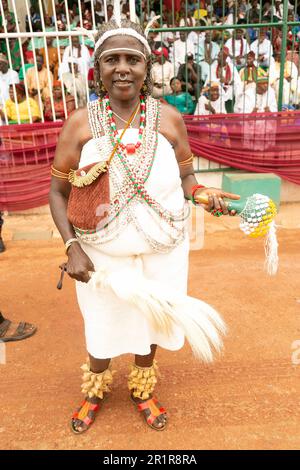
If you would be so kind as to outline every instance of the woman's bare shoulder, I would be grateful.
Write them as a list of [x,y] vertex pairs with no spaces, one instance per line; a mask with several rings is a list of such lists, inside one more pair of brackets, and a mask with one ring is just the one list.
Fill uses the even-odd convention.
[[182,116],[176,108],[166,103],[161,103],[161,116],[160,131],[170,142],[175,147],[180,139],[185,138],[186,134],[185,125]]
[[80,108],[76,110],[72,111],[67,120],[66,120],[62,129],[61,135],[65,139],[71,138],[78,146],[83,146],[86,141],[92,138],[91,131],[89,125],[88,115],[88,111],[86,107]]

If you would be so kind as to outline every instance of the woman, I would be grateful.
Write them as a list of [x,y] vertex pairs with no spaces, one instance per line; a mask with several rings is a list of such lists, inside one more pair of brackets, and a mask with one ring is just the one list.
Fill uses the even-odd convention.
[[170,82],[170,86],[173,93],[164,97],[167,103],[177,108],[178,111],[183,114],[193,114],[195,106],[192,98],[190,94],[182,91],[182,86],[181,82],[177,77],[173,77]]
[[[10,85],[9,89],[9,93],[10,97],[5,103],[4,109],[0,110],[0,115],[1,119],[5,122],[7,117],[9,124],[15,124],[19,122],[19,118],[21,123],[26,123],[30,122],[30,113],[32,118],[32,122],[36,122],[40,121],[41,117],[40,111],[37,102],[33,98],[29,97],[27,101],[26,96],[25,87],[23,83],[20,83],[15,85]],[[13,87],[15,87],[17,103],[16,104],[15,97]]]
[[[65,119],[65,114],[63,97],[62,88],[62,83],[59,81],[54,81],[53,86],[53,102],[55,114],[56,119],[63,120]],[[51,101],[48,97],[45,102],[44,110],[44,114],[45,120],[49,121],[53,121],[53,115]],[[69,115],[75,108],[75,102],[74,97],[69,94],[65,91],[65,98],[67,114]]]
[[[96,36],[95,53],[95,78],[101,99],[97,102],[89,103],[88,107],[75,111],[65,123],[58,142],[52,173],[50,204],[53,217],[65,243],[68,256],[67,273],[76,280],[78,301],[84,317],[89,363],[84,365],[83,390],[86,396],[83,404],[74,414],[71,421],[72,430],[76,433],[84,432],[89,428],[112,381],[110,359],[125,353],[135,353],[135,360],[129,377],[128,386],[131,391],[131,398],[152,429],[161,430],[165,428],[167,419],[165,410],[152,395],[156,383],[157,367],[154,361],[157,345],[172,350],[180,349],[184,341],[183,331],[173,323],[167,335],[154,327],[150,309],[165,316],[158,306],[166,288],[172,287],[186,298],[188,247],[184,218],[184,196],[196,198],[203,193],[209,196],[206,210],[221,210],[228,215],[227,207],[220,197],[240,198],[215,189],[200,188],[194,176],[191,153],[184,124],[180,114],[172,107],[151,98],[151,50],[139,25],[126,20],[121,22],[121,29],[114,21],[103,25]],[[70,215],[70,181],[79,185],[97,176],[93,169],[109,167],[109,172],[102,173],[100,181],[109,175],[109,204],[102,207],[104,222],[95,230],[76,229],[68,220],[67,207]],[[217,345],[217,330],[212,327],[211,341]],[[92,174],[82,168],[97,161],[97,167],[93,166]],[[81,208],[81,216],[89,212],[89,203]],[[107,182],[102,187],[105,202]],[[174,313],[172,302],[165,307]]]

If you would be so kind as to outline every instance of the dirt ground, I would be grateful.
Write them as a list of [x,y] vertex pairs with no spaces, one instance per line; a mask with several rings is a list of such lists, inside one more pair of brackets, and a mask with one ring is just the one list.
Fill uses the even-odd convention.
[[194,361],[188,344],[179,352],[159,351],[158,358],[162,377],[156,390],[159,398],[169,411],[169,425],[163,433],[156,432],[147,427],[129,400],[126,377],[132,356],[128,355],[115,359],[112,364],[117,371],[112,393],[89,432],[79,436],[73,435],[69,428],[69,419],[74,409],[81,402],[79,366],[85,361],[83,325],[76,301],[73,281],[66,277],[62,292],[56,289],[59,273],[58,265],[64,260],[62,243],[58,239],[22,241],[8,240],[6,253],[0,255],[1,309],[6,316],[15,321],[24,320],[35,323],[39,329],[35,336],[27,340],[8,344],[6,348],[6,364],[0,365],[0,392],[1,400],[0,445],[2,449],[173,449],[298,449],[300,445],[300,354],[296,349],[300,349],[299,229],[279,229],[280,265],[277,277],[269,278],[263,270],[264,254],[262,240],[249,240],[237,229],[214,231],[206,236],[203,250],[190,252],[190,294],[200,298],[216,307],[222,314],[229,328],[223,354],[210,366]]

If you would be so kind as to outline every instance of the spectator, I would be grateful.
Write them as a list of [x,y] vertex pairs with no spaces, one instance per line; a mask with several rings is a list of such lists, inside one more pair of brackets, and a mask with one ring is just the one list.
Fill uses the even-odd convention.
[[[53,86],[53,102],[55,114],[56,119],[60,120],[64,120],[66,118],[64,108],[63,94],[62,87],[62,83],[59,81],[54,81]],[[54,121],[51,102],[50,97],[45,100],[44,115],[46,121]],[[69,94],[65,91],[65,98],[67,114],[69,115],[75,108],[75,102],[74,97]]]
[[206,31],[205,38],[200,40],[199,43],[198,49],[196,53],[196,62],[200,65],[201,71],[201,76],[203,81],[205,82],[210,79],[210,65],[217,59],[220,49],[218,44],[212,40],[212,31]]
[[35,6],[31,6],[30,9],[30,16],[26,15],[25,20],[26,32],[30,32],[32,27],[33,32],[34,31],[36,31],[36,27],[37,23],[39,26],[41,23],[41,17],[39,11],[39,9],[34,7]]
[[187,54],[185,63],[180,66],[178,71],[177,78],[181,81],[182,89],[187,92],[196,97],[196,100],[198,100],[203,83],[201,79],[201,68],[194,61],[194,57],[192,53]]
[[[75,104],[77,100],[78,107],[83,107],[86,103],[86,95],[87,91],[86,84],[86,80],[84,76],[80,73],[78,59],[76,58],[69,57],[68,60],[69,71],[62,74],[62,82],[66,89],[69,94],[75,98]],[[72,71],[72,67],[74,71],[74,76]]]
[[[1,0],[4,13],[4,22],[1,13],[0,9],[0,33],[6,33],[4,32],[12,33],[16,31],[16,24],[15,17],[13,12],[9,11],[8,4],[8,0]],[[16,39],[9,39],[9,47],[13,70],[19,71],[21,65],[21,61],[19,41]],[[4,53],[8,57],[7,44],[5,39],[0,39],[0,52]]]
[[17,72],[9,68],[9,66],[7,58],[5,54],[0,53],[0,106],[3,106],[6,101],[9,97],[9,87],[11,84],[15,84],[19,83],[19,79],[18,74]]
[[185,63],[185,58],[187,53],[192,53],[194,56],[194,46],[191,40],[187,39],[187,35],[184,31],[180,31],[179,35],[180,35],[179,39],[176,40],[172,46],[170,50],[170,60],[175,66],[175,67],[176,74],[181,64]]
[[162,97],[163,95],[167,95],[171,94],[170,81],[174,74],[174,67],[168,60],[168,53],[167,49],[163,47],[153,51],[153,53],[156,57],[156,61],[153,65],[152,69],[153,89],[152,93],[153,97],[158,98]]
[[71,41],[73,46],[67,46],[64,52],[62,62],[59,73],[60,78],[64,73],[69,73],[69,63],[68,61],[70,57],[76,58],[79,71],[82,75],[87,76],[91,63],[91,59],[88,48],[84,44],[80,44],[79,37],[77,36],[73,36]]
[[[36,55],[37,71],[34,66],[34,68],[30,68],[26,73],[26,80],[30,95],[37,101],[39,101],[38,90],[40,90],[41,98],[44,102],[50,95],[50,90],[52,86],[53,80],[53,76],[51,71],[47,71],[46,67],[44,67],[44,59],[42,55]],[[50,84],[49,82],[49,78],[50,76]]]
[[251,50],[255,53],[255,57],[258,63],[258,65],[264,68],[268,68],[273,61],[274,63],[273,54],[273,49],[272,45],[270,41],[267,37],[267,28],[261,28],[258,35],[258,39],[253,42],[250,46],[250,50]]
[[262,69],[256,66],[255,63],[255,55],[253,51],[250,51],[247,55],[247,62],[245,67],[240,70],[239,74],[244,86],[243,88],[244,90],[252,86],[256,87],[256,84],[258,76],[259,70],[261,74]]
[[[32,121],[35,122],[39,121],[41,116],[40,111],[38,105],[34,99],[30,98],[27,100],[26,98],[25,87],[23,83],[20,83],[15,85],[10,85],[9,89],[9,93],[10,97],[5,103],[3,110],[0,110],[0,116],[3,121],[5,121],[5,117],[6,115],[10,125],[11,124],[18,123],[18,112],[20,119],[21,123],[26,123],[30,122],[30,113],[31,111]],[[15,100],[15,96],[13,87],[15,87],[16,101]]]
[[96,0],[95,7],[95,22],[97,27],[102,24],[105,20],[105,14],[103,4],[103,2],[99,0]]
[[196,106],[195,113],[193,114],[198,115],[223,114],[227,113],[226,112],[225,103],[221,88],[219,82],[211,82],[202,90],[202,94],[200,97]]
[[246,39],[244,37],[245,32],[242,28],[240,29],[236,29],[233,33],[232,38],[228,39],[225,44],[229,51],[229,55],[238,70],[245,65],[246,61],[246,56],[250,49]]
[[181,82],[177,77],[173,77],[170,82],[170,86],[172,90],[172,94],[164,96],[165,101],[169,104],[177,108],[178,111],[183,114],[193,114],[195,106],[192,98],[190,94],[182,91],[182,87]]
[[248,11],[246,15],[247,21],[249,24],[254,23],[254,19],[259,18],[260,12],[260,5],[258,1],[259,0],[252,0],[251,5],[252,5],[250,9]]
[[47,56],[48,58],[49,67],[53,75],[53,79],[57,81],[58,75],[58,70],[59,62],[57,48],[56,48],[52,46],[53,40],[53,38],[47,36],[46,41],[47,45],[47,49],[44,47],[39,50],[39,54],[43,57],[45,66],[47,63]]
[[24,81],[24,78],[26,73],[28,69],[34,67],[34,57],[32,52],[30,51],[26,51],[25,56],[25,61],[24,66],[21,67],[19,73],[19,79],[20,81]]
[[[284,74],[282,94],[283,102],[284,105],[298,105],[300,100],[300,81],[298,72],[297,68],[293,62],[289,60],[286,60],[284,66]],[[274,64],[270,69],[270,84],[274,89],[276,94],[276,98],[278,99],[279,93],[280,77],[281,65],[281,54],[278,52],[275,56],[275,60]]]
[[210,76],[211,81],[215,82],[219,82],[222,90],[222,96],[226,102],[226,106],[227,112],[232,112],[233,108],[233,103],[236,96],[238,96],[241,91],[241,80],[236,68],[229,60],[229,53],[228,48],[224,46],[223,49],[219,52],[217,61],[212,64],[210,71]]

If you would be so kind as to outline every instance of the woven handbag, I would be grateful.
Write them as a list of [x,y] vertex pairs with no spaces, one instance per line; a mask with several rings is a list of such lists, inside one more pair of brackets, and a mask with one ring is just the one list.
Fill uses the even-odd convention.
[[80,229],[88,231],[93,231],[102,228],[106,225],[109,215],[110,194],[109,185],[109,165],[125,132],[131,123],[136,113],[135,109],[126,124],[119,139],[115,145],[108,160],[103,162],[97,162],[75,170],[70,170],[68,178],[72,186],[68,202],[67,213],[68,219],[73,226]]

